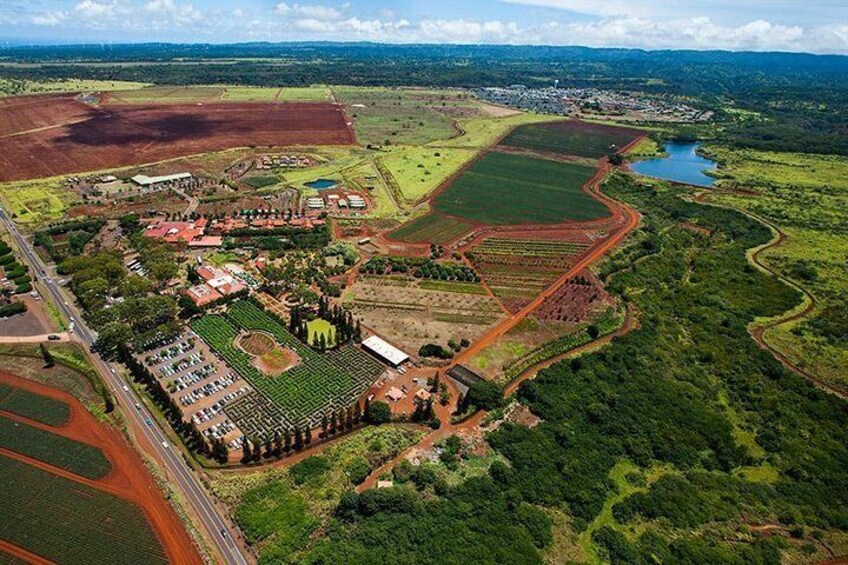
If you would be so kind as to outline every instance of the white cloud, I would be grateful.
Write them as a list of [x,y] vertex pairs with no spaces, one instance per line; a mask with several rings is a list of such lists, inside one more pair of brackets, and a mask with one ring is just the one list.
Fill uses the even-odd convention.
[[[310,5],[290,4],[282,2],[277,5],[276,10],[278,14],[286,16],[290,15],[299,17],[306,20],[313,20],[328,21],[337,20],[342,17],[342,13],[338,10],[329,6],[319,5]],[[349,4],[341,6],[346,9]]]
[[114,13],[116,9],[116,3],[103,3],[92,0],[84,0],[75,5],[74,12],[78,15],[88,19],[111,17]]
[[65,13],[60,11],[50,11],[35,15],[30,18],[30,21],[33,25],[51,27],[56,26],[65,21],[66,17]]

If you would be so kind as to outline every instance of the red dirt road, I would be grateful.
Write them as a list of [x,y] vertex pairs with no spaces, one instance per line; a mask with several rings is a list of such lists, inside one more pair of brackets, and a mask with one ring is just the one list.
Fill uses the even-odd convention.
[[[0,371],[0,382],[64,402],[70,406],[71,414],[69,421],[63,427],[53,428],[4,412],[3,416],[24,421],[30,425],[99,447],[112,465],[112,471],[102,479],[90,480],[6,450],[1,450],[3,454],[67,479],[92,487],[135,503],[144,512],[172,563],[201,564],[202,560],[174,510],[166,501],[138,454],[130,446],[118,430],[101,424],[70,394]],[[13,547],[7,550],[14,555],[18,555]],[[8,549],[4,546],[0,546],[3,551]]]
[[0,102],[0,182],[39,178],[135,165],[236,147],[347,144],[354,144],[356,140],[342,106],[328,103],[218,103],[151,105],[129,105],[94,107],[82,103],[69,96],[27,97]]

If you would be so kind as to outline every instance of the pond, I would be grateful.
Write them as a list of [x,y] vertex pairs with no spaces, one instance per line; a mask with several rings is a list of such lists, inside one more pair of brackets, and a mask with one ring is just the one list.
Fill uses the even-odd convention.
[[305,183],[307,187],[318,190],[325,190],[335,188],[338,184],[338,182],[334,180],[321,178],[316,180]]
[[695,186],[710,187],[714,185],[715,179],[704,172],[717,169],[717,163],[698,154],[697,151],[703,144],[695,143],[676,143],[671,142],[664,144],[665,157],[640,161],[631,164],[631,169],[638,174]]

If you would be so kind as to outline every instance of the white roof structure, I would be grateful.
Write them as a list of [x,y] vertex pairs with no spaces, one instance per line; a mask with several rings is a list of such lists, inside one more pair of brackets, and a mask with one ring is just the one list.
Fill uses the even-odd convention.
[[131,178],[131,181],[141,186],[148,186],[159,183],[190,178],[192,177],[191,173],[185,172],[170,175],[150,177],[142,174],[137,175]]
[[362,346],[369,351],[393,365],[397,367],[409,359],[409,355],[391,345],[379,337],[375,335],[362,341]]

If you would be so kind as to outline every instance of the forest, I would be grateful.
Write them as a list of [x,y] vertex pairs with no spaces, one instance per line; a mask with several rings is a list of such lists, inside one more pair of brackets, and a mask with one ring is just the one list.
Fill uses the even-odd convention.
[[[518,396],[543,422],[534,428],[507,424],[487,436],[490,443],[510,464],[493,463],[488,474],[454,487],[422,480],[405,487],[344,497],[327,540],[315,547],[307,562],[463,562],[473,557],[501,562],[537,562],[551,539],[550,509],[566,510],[575,532],[589,532],[594,545],[611,563],[779,563],[785,537],[757,537],[747,526],[774,523],[791,530],[809,552],[828,531],[848,529],[848,414],[840,400],[816,389],[788,371],[749,337],[746,325],[756,317],[777,314],[793,307],[801,298],[794,290],[748,265],[744,251],[771,238],[767,228],[735,211],[685,201],[683,190],[643,184],[617,173],[606,182],[605,192],[637,207],[645,216],[644,229],[660,247],[635,266],[613,274],[609,289],[638,307],[641,327],[596,353],[556,364],[520,386]],[[610,479],[613,468],[624,463],[634,468],[625,479],[638,487],[612,507],[614,521],[595,528],[594,523],[606,501],[618,495],[620,486]]]

